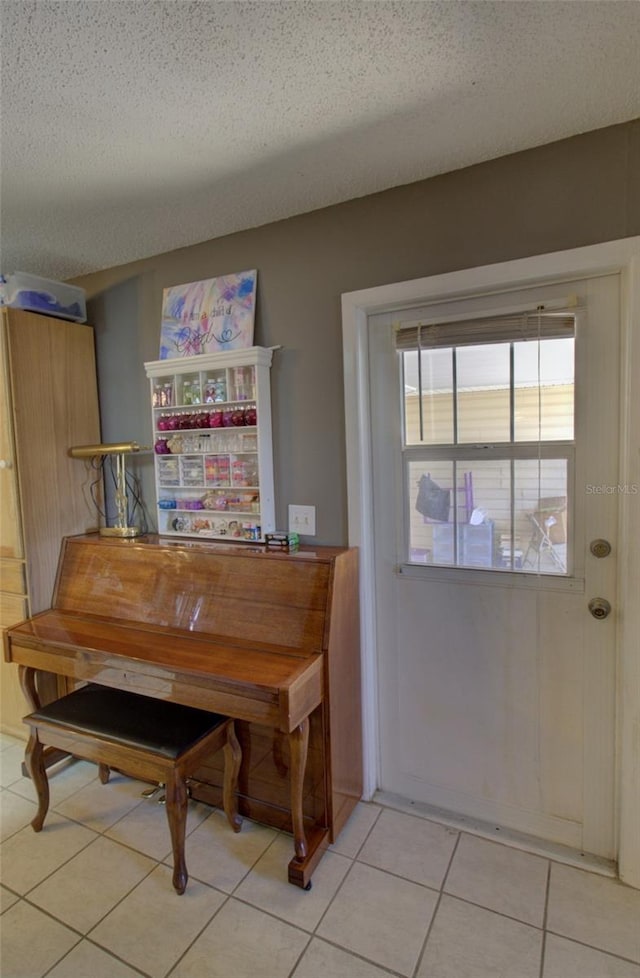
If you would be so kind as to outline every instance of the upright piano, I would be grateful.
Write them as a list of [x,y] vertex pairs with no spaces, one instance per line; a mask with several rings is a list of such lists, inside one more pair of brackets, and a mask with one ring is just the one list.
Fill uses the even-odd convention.
[[[21,683],[31,709],[39,707],[35,675],[41,670],[67,677],[70,682],[90,681],[233,716],[244,755],[239,784],[239,811],[248,817],[293,833],[293,853],[288,869],[288,881],[305,888],[327,845],[335,840],[362,793],[358,554],[356,548],[304,547],[289,554],[250,544],[225,544],[149,536],[128,540],[89,534],[63,540],[52,607],[5,631],[5,659],[20,666]],[[191,797],[214,805],[221,805],[223,761],[215,754],[190,781]]]

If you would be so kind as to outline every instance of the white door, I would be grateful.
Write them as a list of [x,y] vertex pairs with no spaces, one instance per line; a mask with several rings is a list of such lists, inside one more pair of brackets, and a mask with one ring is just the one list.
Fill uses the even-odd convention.
[[[615,766],[616,542],[619,494],[634,488],[619,485],[619,275],[609,275],[463,299],[370,317],[368,325],[371,404],[375,588],[379,714],[380,786],[383,790],[611,859],[615,857]],[[515,309],[575,304],[575,427],[571,438],[564,431],[557,448],[543,443],[535,455],[518,445],[506,462],[493,432],[455,445],[453,463],[444,448],[434,448],[427,461],[403,441],[409,376],[401,382],[394,324],[410,321],[457,321]],[[423,474],[451,495],[449,512],[416,528],[417,476]],[[476,393],[464,409],[481,432],[480,380],[467,386]],[[613,609],[607,618],[595,618],[588,609],[590,599],[604,597]],[[615,547],[610,557],[594,556],[589,545],[601,538]],[[518,424],[518,390],[511,398],[511,425]],[[460,355],[457,368],[462,376],[465,359]],[[476,549],[466,551],[468,538]]]

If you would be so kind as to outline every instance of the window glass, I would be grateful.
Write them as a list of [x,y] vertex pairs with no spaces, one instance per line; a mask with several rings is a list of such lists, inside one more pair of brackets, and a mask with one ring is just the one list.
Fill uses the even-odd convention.
[[400,354],[404,392],[404,467],[408,558],[410,562],[529,573],[568,574],[568,534],[570,530],[569,468],[573,457],[574,417],[574,337],[551,338],[494,342],[404,351]]
[[572,440],[574,436],[574,339],[558,338],[532,342],[514,343],[514,435],[516,441],[555,440]]
[[412,460],[408,462],[409,512],[409,553],[411,562],[418,563],[552,574],[562,574],[567,572],[567,459],[504,459],[485,460]]
[[568,569],[567,542],[568,534],[568,469],[566,458],[542,459],[516,460],[514,464],[514,508],[516,568],[531,572],[561,574],[566,573]]
[[493,460],[474,462],[467,460],[460,460],[456,462],[444,461],[431,462],[415,461],[409,462],[409,484],[413,486],[413,512],[410,524],[410,546],[411,558],[414,562],[487,568],[501,567],[499,549],[501,532],[511,530],[511,469],[509,460]]
[[[445,444],[454,441],[453,379],[452,349],[417,350],[404,354],[405,428],[405,444]],[[420,357],[420,373],[418,369],[418,357]],[[419,415],[422,407],[422,419]]]
[[457,439],[458,443],[501,442],[510,441],[510,347],[507,343],[460,347],[456,350],[457,398]]
[[[409,549],[411,562],[434,563],[434,526],[439,525],[451,525],[453,515],[451,502],[453,494],[454,466],[452,461],[410,461],[408,465],[409,509]],[[442,563],[453,563],[453,557],[450,558]]]

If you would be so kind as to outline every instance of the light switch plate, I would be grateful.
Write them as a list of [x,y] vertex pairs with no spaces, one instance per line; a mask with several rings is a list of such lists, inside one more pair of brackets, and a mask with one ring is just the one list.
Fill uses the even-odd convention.
[[289,532],[296,532],[301,535],[308,536],[315,536],[316,532],[316,506],[288,505]]

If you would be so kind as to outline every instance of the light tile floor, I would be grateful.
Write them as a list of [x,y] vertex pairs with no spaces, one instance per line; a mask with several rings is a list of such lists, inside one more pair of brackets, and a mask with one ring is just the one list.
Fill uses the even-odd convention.
[[315,872],[312,891],[304,892],[286,883],[286,865],[293,849],[290,836],[246,820],[239,835],[231,833],[221,812],[196,804],[190,804],[187,851],[190,879],[185,896],[177,897],[171,885],[171,854],[164,807],[140,798],[143,785],[115,775],[107,787],[99,784],[95,765],[72,761],[52,777],[52,804],[44,831],[36,835],[28,825],[35,811],[31,782],[21,776],[22,743],[3,736],[0,745],[1,905],[1,978],[244,978],[545,978],[640,978],[640,893],[610,879],[380,805],[361,803]]

